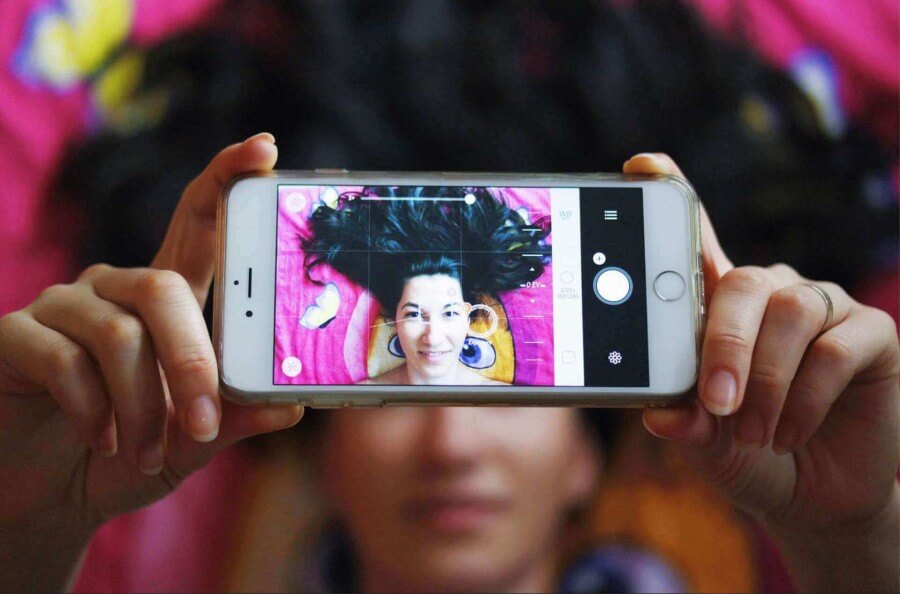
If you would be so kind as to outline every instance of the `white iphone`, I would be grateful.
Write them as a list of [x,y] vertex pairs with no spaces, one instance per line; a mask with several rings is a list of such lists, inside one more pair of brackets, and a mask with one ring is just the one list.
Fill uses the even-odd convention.
[[321,170],[306,172],[280,172],[236,178],[226,187],[220,206],[214,335],[224,396],[242,403],[300,403],[315,407],[404,405],[414,404],[635,406],[668,404],[680,398],[696,381],[703,310],[698,201],[690,185],[680,178],[656,176],[358,172]]

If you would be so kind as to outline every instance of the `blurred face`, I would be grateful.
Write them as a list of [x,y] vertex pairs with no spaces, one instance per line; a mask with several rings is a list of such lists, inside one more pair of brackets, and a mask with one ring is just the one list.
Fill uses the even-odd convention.
[[457,279],[447,275],[424,275],[411,278],[406,283],[395,313],[395,326],[400,344],[405,354],[410,383],[417,384],[440,383],[452,383],[468,328],[469,305],[463,302],[461,285]]
[[589,496],[596,478],[598,453],[585,434],[575,409],[517,408],[406,408],[338,411],[331,415],[323,444],[326,484],[345,520],[360,556],[363,590],[459,591],[550,588],[553,555],[565,512]]

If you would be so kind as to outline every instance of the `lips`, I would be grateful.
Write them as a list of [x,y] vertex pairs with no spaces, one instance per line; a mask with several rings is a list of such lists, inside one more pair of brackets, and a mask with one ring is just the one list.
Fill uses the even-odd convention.
[[443,533],[449,535],[470,533],[485,529],[509,507],[509,502],[502,498],[473,495],[458,495],[456,496],[433,496],[414,500],[403,507],[403,516],[406,520],[435,532]]
[[439,361],[452,351],[421,351],[417,351],[421,357],[428,361],[434,362]]

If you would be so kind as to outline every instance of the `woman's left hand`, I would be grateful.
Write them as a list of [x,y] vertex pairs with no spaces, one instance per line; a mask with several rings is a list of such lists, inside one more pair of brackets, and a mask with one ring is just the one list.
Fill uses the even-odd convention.
[[[895,590],[898,577],[897,549],[898,493],[898,402],[900,398],[900,352],[896,326],[889,314],[854,301],[836,284],[805,279],[787,265],[734,267],[719,245],[708,218],[703,211],[702,243],[708,317],[697,389],[699,397],[677,407],[645,410],[644,424],[653,434],[678,442],[686,459],[732,501],[763,523],[781,545],[798,586],[843,589],[870,586]],[[673,161],[663,154],[640,154],[625,163],[624,172],[683,175]],[[834,304],[830,315],[826,298],[813,287],[825,292]]]

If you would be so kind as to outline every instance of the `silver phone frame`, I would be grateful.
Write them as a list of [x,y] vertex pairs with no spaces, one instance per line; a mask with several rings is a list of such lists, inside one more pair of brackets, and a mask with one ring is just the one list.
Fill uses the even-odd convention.
[[[579,174],[530,173],[526,174],[458,172],[380,172],[333,170],[291,171],[285,170],[240,175],[231,180],[223,189],[217,215],[217,243],[214,298],[213,342],[219,364],[220,390],[227,399],[243,404],[300,404],[317,408],[431,405],[454,406],[543,406],[624,407],[664,406],[682,400],[696,381],[699,370],[701,340],[705,316],[701,250],[699,201],[693,187],[683,178],[665,175]],[[474,386],[385,386],[372,384],[332,386],[309,385],[271,386],[271,390],[247,390],[234,385],[225,367],[225,280],[229,196],[237,183],[248,178],[274,178],[279,183],[322,185],[462,185],[497,187],[509,186],[528,187],[584,187],[617,185],[624,186],[647,182],[661,182],[672,184],[686,200],[689,220],[689,264],[692,269],[685,275],[686,289],[692,315],[694,368],[691,383],[673,391],[651,392],[651,388],[612,388],[537,386],[493,386],[489,388]],[[652,290],[652,279],[647,278],[648,295]],[[648,344],[651,339],[648,318]]]

